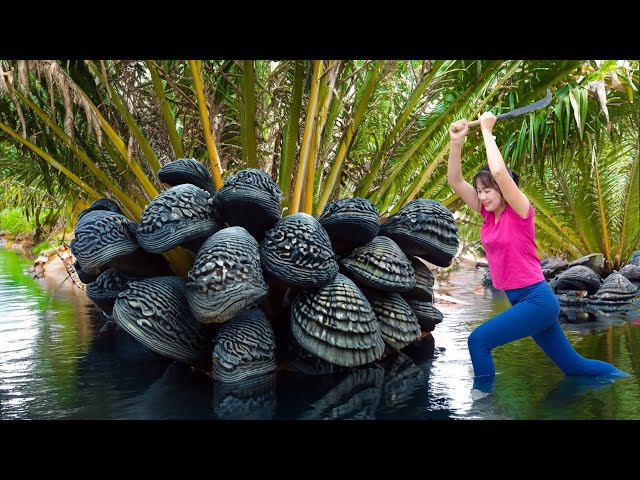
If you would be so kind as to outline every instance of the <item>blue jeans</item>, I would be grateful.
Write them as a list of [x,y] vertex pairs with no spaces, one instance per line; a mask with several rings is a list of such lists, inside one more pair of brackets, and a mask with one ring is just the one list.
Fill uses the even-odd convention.
[[501,345],[529,336],[533,339],[553,362],[567,375],[579,375],[620,377],[629,375],[610,364],[599,360],[587,359],[577,353],[566,337],[558,321],[559,305],[557,298],[546,281],[543,280],[527,287],[505,291],[512,307],[479,326],[469,335],[468,344],[475,376],[494,376],[495,370],[491,350]]

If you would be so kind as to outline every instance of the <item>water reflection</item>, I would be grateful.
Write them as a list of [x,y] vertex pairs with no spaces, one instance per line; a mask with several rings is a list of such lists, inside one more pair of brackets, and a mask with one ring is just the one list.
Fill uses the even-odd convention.
[[255,377],[251,377],[234,383],[225,383],[214,381],[213,394],[213,409],[218,419],[229,420],[269,420],[274,418],[277,406],[276,373],[269,373]]
[[212,383],[210,378],[198,372],[193,371],[190,366],[177,362],[172,362],[165,370],[161,376],[140,394],[133,396],[128,396],[122,404],[121,411],[116,418],[127,419],[138,419],[175,420],[179,419],[194,420],[213,419],[210,400],[211,396]]
[[121,418],[123,405],[128,403],[128,399],[143,394],[166,370],[171,362],[148,349],[125,331],[111,322],[104,323],[103,318],[96,309],[96,321],[101,327],[88,352],[80,362],[76,374],[76,381],[79,403],[83,406],[72,413],[71,418],[109,419]]
[[[482,322],[510,306],[502,291],[482,287],[483,268],[455,270],[435,288],[435,304],[445,317],[431,335],[376,364],[341,372],[335,369],[301,368],[298,372],[279,370],[276,375],[235,384],[221,384],[185,365],[158,356],[104,318],[73,283],[53,276],[36,281],[24,273],[30,263],[11,251],[0,249],[0,419],[248,419],[252,420],[333,419],[402,419],[421,420],[444,419],[640,419],[640,326],[630,321],[640,316],[640,299],[625,313],[560,318],[568,338],[582,356],[604,360],[634,376],[612,382],[595,378],[565,377],[531,339],[523,339],[493,350],[497,373],[493,383],[484,387],[475,381],[466,343],[469,333]],[[473,397],[474,388],[490,395]]]

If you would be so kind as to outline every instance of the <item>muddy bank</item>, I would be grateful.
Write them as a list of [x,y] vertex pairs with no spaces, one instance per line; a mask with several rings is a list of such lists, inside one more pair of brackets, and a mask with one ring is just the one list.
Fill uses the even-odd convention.
[[11,237],[0,231],[0,248],[4,248],[13,250],[28,259],[33,261],[33,265],[26,271],[34,278],[42,278],[46,277],[57,282],[69,281],[75,284],[79,288],[84,290],[85,286],[78,280],[73,264],[75,260],[68,246],[61,246],[42,253],[38,257],[34,257],[32,250],[34,245],[30,240],[16,239]]

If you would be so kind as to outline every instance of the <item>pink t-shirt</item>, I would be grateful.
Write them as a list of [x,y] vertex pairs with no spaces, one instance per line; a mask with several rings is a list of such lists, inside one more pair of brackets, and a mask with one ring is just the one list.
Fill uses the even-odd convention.
[[529,213],[527,218],[523,219],[508,205],[499,217],[496,225],[494,212],[489,212],[481,205],[481,214],[485,220],[481,228],[480,237],[485,250],[492,283],[495,288],[503,290],[522,288],[544,280],[535,240],[534,217],[535,213],[532,205],[529,203]]

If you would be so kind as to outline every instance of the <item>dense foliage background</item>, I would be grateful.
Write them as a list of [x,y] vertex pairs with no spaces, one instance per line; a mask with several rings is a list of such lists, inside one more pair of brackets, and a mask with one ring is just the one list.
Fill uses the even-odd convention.
[[[370,198],[385,218],[414,198],[433,198],[444,203],[457,215],[461,237],[470,242],[478,239],[479,218],[463,206],[446,182],[450,122],[463,117],[472,119],[488,108],[497,114],[541,99],[549,88],[554,96],[548,108],[498,123],[494,131],[508,165],[521,174],[522,188],[534,203],[540,256],[560,255],[570,260],[594,252],[603,252],[608,270],[621,267],[640,243],[638,143],[638,61],[552,60],[285,60],[174,60],[76,60],[0,61],[0,209],[20,206],[35,223],[42,237],[60,224],[71,228],[76,214],[100,196],[115,199],[131,219],[138,219],[144,206],[164,188],[154,175],[161,166],[179,157],[194,157],[210,168],[218,189],[226,176],[250,166],[267,171],[286,193],[282,205],[284,215],[301,211],[319,215],[328,202],[355,195]],[[470,133],[463,149],[463,171],[469,179],[486,160],[480,134]]]

